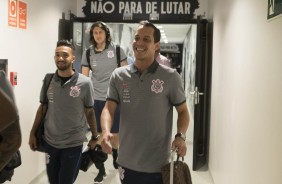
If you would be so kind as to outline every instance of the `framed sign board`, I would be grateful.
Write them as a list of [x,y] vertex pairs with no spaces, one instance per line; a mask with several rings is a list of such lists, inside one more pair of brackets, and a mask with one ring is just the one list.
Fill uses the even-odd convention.
[[267,19],[269,20],[277,17],[282,15],[282,0],[268,0],[268,4],[267,9],[268,7],[267,14]]

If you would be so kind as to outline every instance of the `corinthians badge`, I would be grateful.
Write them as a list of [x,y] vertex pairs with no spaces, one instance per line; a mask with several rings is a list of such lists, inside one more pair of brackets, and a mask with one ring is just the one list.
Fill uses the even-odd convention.
[[79,97],[80,93],[80,88],[77,86],[73,86],[71,87],[70,96],[71,96],[75,98],[75,97]]

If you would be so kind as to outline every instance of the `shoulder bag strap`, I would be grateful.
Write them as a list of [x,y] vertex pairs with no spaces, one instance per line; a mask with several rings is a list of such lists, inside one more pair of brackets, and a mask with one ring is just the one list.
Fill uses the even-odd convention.
[[117,66],[120,67],[121,66],[120,55],[120,46],[118,45],[116,45],[116,49],[117,61]]
[[90,49],[89,47],[86,51],[86,57],[88,65],[91,71],[92,69],[90,63]]
[[44,102],[43,100],[44,104],[48,104],[48,102],[47,91],[51,81],[54,75],[54,73],[47,73],[45,76],[43,85],[44,89]]

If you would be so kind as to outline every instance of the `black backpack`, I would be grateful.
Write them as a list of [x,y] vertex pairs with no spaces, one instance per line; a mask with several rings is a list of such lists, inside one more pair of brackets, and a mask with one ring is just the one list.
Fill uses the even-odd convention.
[[[117,61],[117,66],[120,67],[121,66],[120,63],[121,63],[120,60],[120,46],[118,45],[116,45],[116,49]],[[91,71],[92,69],[90,63],[90,49],[89,47],[86,51],[86,57],[88,65]]]

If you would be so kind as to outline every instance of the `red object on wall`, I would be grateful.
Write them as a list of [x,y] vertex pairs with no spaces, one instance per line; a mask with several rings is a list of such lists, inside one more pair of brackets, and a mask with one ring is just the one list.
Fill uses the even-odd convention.
[[9,0],[8,3],[8,25],[13,27],[17,27],[18,13],[17,14],[18,7],[17,0]]
[[19,28],[26,29],[27,25],[26,27],[27,23],[27,6],[25,2],[19,1],[19,26],[18,24]]
[[10,72],[10,81],[12,86],[13,86],[17,85],[17,72]]

